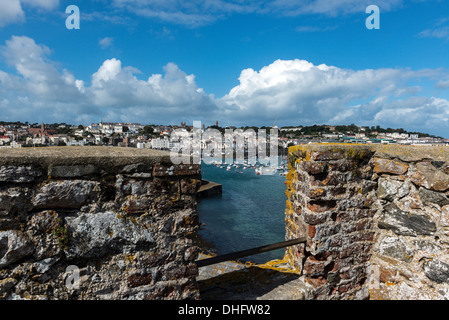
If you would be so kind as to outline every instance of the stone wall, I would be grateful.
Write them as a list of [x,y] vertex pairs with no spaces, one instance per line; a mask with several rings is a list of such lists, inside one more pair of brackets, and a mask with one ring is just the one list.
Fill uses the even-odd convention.
[[287,180],[286,239],[308,236],[307,244],[286,248],[286,259],[300,271],[312,290],[312,297],[318,299],[449,299],[449,147],[426,147],[371,145],[319,144],[291,147],[289,151],[289,163],[290,169]]
[[198,299],[199,293],[195,278],[198,271],[195,262],[199,250],[191,241],[198,227],[195,195],[201,183],[200,165],[172,165],[168,153],[145,150],[105,147],[54,147],[46,148],[2,149],[0,160],[0,299]]

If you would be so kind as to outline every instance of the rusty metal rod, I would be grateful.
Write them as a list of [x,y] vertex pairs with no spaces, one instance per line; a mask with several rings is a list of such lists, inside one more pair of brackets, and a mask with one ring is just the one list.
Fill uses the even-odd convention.
[[222,262],[230,260],[235,260],[244,257],[262,253],[298,244],[307,242],[306,236],[301,238],[295,239],[267,245],[245,250],[226,254],[209,258],[199,260],[195,261],[198,267],[202,267]]

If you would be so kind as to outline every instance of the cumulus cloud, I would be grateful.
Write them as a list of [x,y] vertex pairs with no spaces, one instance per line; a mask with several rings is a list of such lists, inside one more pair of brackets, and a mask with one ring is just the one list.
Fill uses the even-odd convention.
[[11,0],[7,1],[0,1],[0,27],[2,27],[8,24],[16,22],[21,21],[23,20],[25,15],[24,14],[21,4],[20,0]]
[[65,101],[78,95],[79,91],[76,85],[76,80],[71,72],[65,70],[59,71],[52,62],[47,59],[51,49],[43,45],[36,44],[34,40],[25,36],[19,37],[14,35],[11,39],[6,41],[6,45],[2,47],[0,51],[6,63],[14,67],[17,72],[17,76],[10,76],[10,78],[21,82],[21,86],[16,87],[26,93],[31,93],[35,96],[53,100]]
[[173,120],[175,116],[183,114],[192,121],[210,113],[216,108],[213,98],[196,85],[194,75],[187,75],[174,63],[167,64],[163,69],[164,74],[153,74],[145,80],[140,79],[136,76],[142,74],[139,70],[130,66],[123,66],[121,61],[114,58],[105,60],[98,70],[91,75],[91,85],[87,86],[83,80],[78,79],[68,70],[57,68],[57,64],[49,59],[51,50],[43,45],[36,44],[34,40],[25,36],[13,36],[0,50],[2,56],[6,63],[15,68],[16,74],[10,74],[0,70],[0,93],[3,98],[3,107],[9,110],[6,114],[12,118],[17,117],[17,113],[12,110],[10,106],[17,105],[22,112],[21,119],[25,113],[31,117],[36,116],[40,119],[79,119],[102,115],[104,119],[122,119],[127,118],[142,121],[167,123]]
[[229,93],[217,101],[220,105],[223,118],[238,120],[261,122],[277,121],[289,124],[314,124],[318,123],[339,124],[357,123],[367,125],[387,124],[393,127],[406,126],[425,129],[446,128],[448,124],[449,103],[446,99],[428,98],[419,98],[415,96],[422,88],[409,83],[419,79],[435,77],[440,71],[435,70],[381,69],[349,70],[323,64],[315,65],[307,61],[297,59],[295,60],[278,60],[258,71],[249,68],[242,71],[239,78],[239,85],[231,89]]
[[25,13],[22,7],[28,7],[49,10],[55,9],[59,4],[59,0],[4,0],[0,2],[0,27],[3,27],[9,24],[14,23],[20,22],[24,21],[25,17]]
[[153,74],[146,80],[138,79],[136,75],[140,73],[138,69],[131,67],[123,67],[121,61],[114,58],[105,61],[99,69],[92,76],[92,85],[89,89],[94,104],[98,106],[120,109],[125,109],[125,113],[128,107],[138,107],[148,112],[147,117],[154,116],[160,117],[164,115],[169,119],[170,117],[180,113],[190,114],[198,116],[203,112],[207,113],[214,105],[212,98],[205,94],[203,90],[197,86],[194,80],[194,75],[188,75],[181,70],[176,64],[172,63],[167,64],[164,68],[164,74]]
[[381,69],[373,70],[369,69],[357,71],[330,66],[323,64],[316,66],[306,60],[278,60],[258,71],[251,69],[243,70],[239,78],[240,84],[232,89],[229,93],[220,100],[225,107],[229,106],[231,110],[239,110],[239,112],[248,116],[256,110],[263,111],[257,113],[262,117],[267,117],[287,119],[293,114],[297,115],[302,121],[309,122],[318,118],[330,120],[340,112],[346,112],[347,107],[355,100],[366,99],[398,93],[402,88],[401,84],[411,76],[411,72],[398,69]]
[[[187,74],[174,63],[169,63],[163,67],[163,72],[146,75],[133,66],[128,66],[116,58],[105,60],[86,82],[77,78],[71,71],[64,69],[50,59],[51,50],[27,37],[14,36],[0,48],[0,57],[16,70],[13,74],[0,70],[0,110],[6,120],[61,121],[77,123],[84,123],[101,119],[113,121],[135,121],[143,123],[178,123],[182,121],[192,122],[197,119],[206,122],[219,120],[222,125],[270,125],[277,119],[279,125],[320,124],[343,124],[378,125],[404,128],[444,135],[449,124],[449,101],[440,97],[424,96],[420,83],[437,79],[447,79],[448,75],[441,70],[415,70],[394,68],[354,70],[323,64],[316,65],[306,60],[277,60],[259,70],[248,68],[241,71],[238,84],[222,97],[218,99],[197,86],[194,74]],[[447,81],[439,80],[434,87],[447,87]]]
[[1,57],[9,65],[15,68],[16,72],[12,74],[0,71],[0,95],[3,99],[0,109],[3,115],[11,119],[21,119],[25,118],[42,120],[49,118],[57,120],[75,118],[77,114],[86,112],[86,100],[83,94],[84,81],[76,79],[72,73],[65,69],[60,70],[56,67],[55,63],[48,59],[51,52],[49,48],[43,45],[36,44],[34,40],[25,36],[13,36],[0,50]]

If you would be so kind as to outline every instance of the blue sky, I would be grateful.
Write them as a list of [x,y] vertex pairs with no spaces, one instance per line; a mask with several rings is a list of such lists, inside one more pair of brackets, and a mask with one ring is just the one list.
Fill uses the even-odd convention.
[[[168,0],[0,0],[0,108],[2,120],[38,122],[61,122],[89,124],[100,120],[166,124],[192,123],[195,119],[212,125],[217,119],[222,125],[279,125],[344,124],[374,125],[420,131],[449,137],[449,5],[447,1],[397,0],[368,1],[358,0],[273,0],[269,1],[207,0],[180,1]],[[372,3],[380,8],[380,30],[368,30],[364,24],[368,16],[364,9]],[[80,9],[80,30],[66,29],[66,8],[74,4]]]

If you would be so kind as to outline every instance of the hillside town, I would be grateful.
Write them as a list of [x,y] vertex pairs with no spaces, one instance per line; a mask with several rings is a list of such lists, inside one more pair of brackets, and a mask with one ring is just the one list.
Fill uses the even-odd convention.
[[[144,125],[137,123],[117,123],[105,122],[93,123],[87,126],[62,123],[48,124],[9,122],[0,121],[0,148],[44,147],[49,146],[86,146],[99,145],[170,150],[176,147],[176,142],[172,141],[171,136],[174,131],[188,135],[192,132],[194,126],[188,126],[184,121],[177,125]],[[313,125],[314,126],[278,127],[274,125],[270,127],[220,127],[217,120],[214,125],[206,126],[203,122],[202,129],[202,138],[201,145],[203,149],[213,139],[207,134],[209,129],[215,129],[223,133],[228,129],[241,129],[245,132],[264,130],[269,138],[271,129],[277,129],[278,135],[279,147],[286,148],[290,146],[304,143],[335,142],[358,143],[368,144],[372,143],[416,145],[449,145],[449,139],[418,132],[408,132],[402,129],[383,129],[378,126],[374,127],[365,127],[352,124],[348,126]]]

